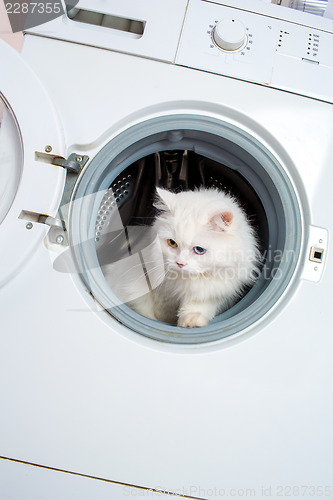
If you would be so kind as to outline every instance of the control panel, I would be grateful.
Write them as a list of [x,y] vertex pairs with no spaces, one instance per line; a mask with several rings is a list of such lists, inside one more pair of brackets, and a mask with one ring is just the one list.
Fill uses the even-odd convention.
[[333,103],[333,33],[269,16],[225,5],[207,0],[190,0],[184,24],[176,60],[176,64],[266,85]]

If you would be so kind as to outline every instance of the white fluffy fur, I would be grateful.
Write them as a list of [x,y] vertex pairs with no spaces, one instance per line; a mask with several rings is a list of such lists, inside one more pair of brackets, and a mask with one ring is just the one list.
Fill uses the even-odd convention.
[[[155,205],[160,211],[154,222],[153,227],[158,236],[143,256],[146,263],[144,273],[140,262],[130,268],[126,266],[127,279],[123,279],[123,286],[115,292],[120,298],[138,312],[148,317],[183,327],[198,327],[206,325],[217,314],[229,308],[235,302],[246,285],[252,284],[258,275],[258,265],[260,258],[255,235],[243,211],[232,196],[214,189],[204,189],[182,192],[176,194],[159,188]],[[203,255],[198,255],[193,251],[194,247],[201,247],[207,250]],[[179,245],[174,249],[167,243],[170,238]],[[111,273],[106,269],[106,277],[110,276],[110,284],[115,283]],[[149,288],[146,278],[148,274]]]

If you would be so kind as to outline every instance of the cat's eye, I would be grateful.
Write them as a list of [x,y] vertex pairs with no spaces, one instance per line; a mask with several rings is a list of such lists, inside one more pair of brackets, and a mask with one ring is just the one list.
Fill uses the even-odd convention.
[[198,255],[202,255],[206,253],[206,249],[203,248],[199,246],[194,246],[196,247],[193,247],[194,252]]
[[172,239],[168,239],[167,241],[168,245],[172,247],[173,248],[177,248],[178,246],[178,244]]

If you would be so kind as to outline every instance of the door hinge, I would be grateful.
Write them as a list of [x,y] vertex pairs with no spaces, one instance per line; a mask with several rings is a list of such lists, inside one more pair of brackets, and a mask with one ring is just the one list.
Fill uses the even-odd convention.
[[85,155],[75,154],[77,153],[72,153],[67,159],[59,155],[54,154],[45,152],[41,152],[35,151],[35,159],[42,162],[65,168],[69,172],[79,174],[89,159],[89,157]]
[[46,239],[46,243],[55,243],[59,245],[66,246],[68,245],[68,216],[70,203],[75,185],[84,166],[85,166],[89,159],[88,155],[80,155],[73,152],[67,159],[59,157],[54,158],[52,164],[58,166],[65,168],[67,171],[66,180],[62,198],[59,207],[57,217],[62,223],[63,231],[56,225],[51,226]]
[[33,227],[33,223],[44,224],[50,226],[46,239],[46,244],[56,244],[66,246],[68,245],[68,215],[70,202],[75,185],[83,168],[89,160],[89,156],[72,153],[67,159],[61,156],[49,153],[35,151],[35,160],[45,163],[61,167],[66,169],[66,179],[64,188],[57,215],[53,217],[46,214],[34,213],[23,209],[18,217],[30,221],[26,226],[28,230]]

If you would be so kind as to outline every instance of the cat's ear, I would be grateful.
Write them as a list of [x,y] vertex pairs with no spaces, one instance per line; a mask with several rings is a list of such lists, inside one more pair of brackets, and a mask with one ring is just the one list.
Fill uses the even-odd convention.
[[210,225],[216,230],[224,231],[231,226],[233,219],[233,213],[229,211],[225,211],[214,215],[209,221]]
[[159,209],[165,210],[166,209],[171,210],[172,207],[174,202],[175,193],[173,193],[167,190],[159,188],[156,188],[157,195],[155,199],[154,206]]

